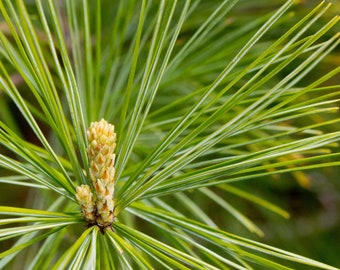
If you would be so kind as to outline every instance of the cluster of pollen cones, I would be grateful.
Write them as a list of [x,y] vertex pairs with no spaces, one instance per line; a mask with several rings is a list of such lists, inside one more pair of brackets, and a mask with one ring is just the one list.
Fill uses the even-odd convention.
[[89,170],[93,191],[89,185],[81,185],[76,188],[76,198],[81,206],[83,215],[86,221],[90,224],[96,224],[102,228],[110,226],[114,220],[114,199],[113,201],[114,193],[115,167],[114,168],[116,141],[116,133],[114,133],[114,126],[103,119],[98,122],[92,122],[87,131],[87,136],[89,144],[87,150],[88,157],[90,166]]

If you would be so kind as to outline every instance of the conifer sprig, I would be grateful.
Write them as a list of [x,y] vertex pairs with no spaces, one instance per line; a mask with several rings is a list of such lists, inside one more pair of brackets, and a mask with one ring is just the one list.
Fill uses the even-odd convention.
[[[314,255],[330,253],[337,243],[327,238],[329,248],[323,247],[322,231],[303,230],[303,234],[297,232],[293,222],[302,217],[305,228],[313,220],[324,221],[324,213],[338,226],[330,199],[339,195],[331,174],[320,169],[340,165],[340,154],[337,148],[340,138],[338,112],[340,67],[330,65],[336,62],[340,35],[337,31],[340,17],[328,12],[333,6],[324,1],[306,13],[302,1],[282,0],[269,4],[261,1],[215,0],[108,1],[0,0],[0,201],[0,269],[284,269],[337,269],[329,265],[266,244],[268,238],[258,240],[258,236],[270,236],[280,247],[283,236],[285,248],[297,245],[300,237],[309,231],[315,239],[312,244],[305,242],[301,246],[313,246]],[[291,215],[291,221],[276,220],[275,213],[282,219],[290,216],[289,200],[286,181],[294,183],[294,196],[301,183],[317,196],[308,198],[308,202],[327,197],[327,207],[307,210],[313,217]],[[339,258],[335,253],[335,260],[331,256],[314,258],[335,265]],[[258,235],[244,237],[244,228]],[[116,132],[119,138],[116,146]]]

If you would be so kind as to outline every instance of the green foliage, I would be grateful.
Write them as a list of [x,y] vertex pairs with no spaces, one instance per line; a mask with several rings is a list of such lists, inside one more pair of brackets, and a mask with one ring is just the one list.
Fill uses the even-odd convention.
[[[0,2],[1,20],[0,45],[0,170],[1,196],[7,197],[6,206],[0,206],[0,253],[0,268],[14,267],[18,261],[26,269],[193,269],[285,269],[311,267],[330,269],[335,267],[251,239],[265,236],[264,231],[249,214],[249,205],[269,215],[274,214],[283,220],[290,215],[273,201],[262,197],[250,184],[256,181],[265,191],[270,188],[269,182],[275,177],[294,178],[304,187],[311,183],[310,171],[322,172],[322,168],[338,166],[340,162],[337,144],[340,139],[338,109],[340,82],[335,80],[340,71],[340,65],[323,67],[328,59],[340,59],[333,54],[340,42],[340,35],[333,30],[339,25],[339,16],[330,17],[332,6],[323,2],[308,10],[292,1],[271,5],[254,1],[135,1],[79,1],[42,1],[4,0]],[[117,136],[115,194],[115,222],[103,231],[95,225],[87,227],[75,197],[76,187],[82,184],[90,184],[86,131],[91,123],[102,118],[115,125]],[[246,234],[243,238],[230,227],[235,222],[256,235]],[[14,195],[22,190],[26,192],[24,199],[16,200]],[[248,206],[236,205],[245,201]],[[252,10],[257,6],[264,11]]]

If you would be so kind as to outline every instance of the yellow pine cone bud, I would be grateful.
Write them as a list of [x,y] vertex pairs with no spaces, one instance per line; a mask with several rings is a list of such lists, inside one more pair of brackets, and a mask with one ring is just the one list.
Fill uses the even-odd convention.
[[92,192],[91,191],[90,187],[87,185],[82,185],[77,187],[76,192],[76,198],[82,209],[82,213],[85,219],[90,223],[95,223],[96,218],[95,216],[95,212],[96,210]]
[[114,194],[114,187],[115,171],[114,164],[115,160],[116,134],[114,131],[114,126],[103,119],[98,122],[93,122],[87,131],[87,135],[89,144],[87,151],[90,164],[90,177],[95,190],[97,199],[96,208],[97,224],[104,227],[111,225],[114,218],[113,214],[114,206],[113,198]]
[[92,122],[87,132],[89,144],[87,151],[90,163],[90,176],[94,186],[98,178],[103,181],[104,187],[108,183],[114,182],[115,170],[114,166],[115,156],[114,152],[116,145],[116,133],[114,133],[114,126],[110,124],[106,121],[103,118],[100,122]]

